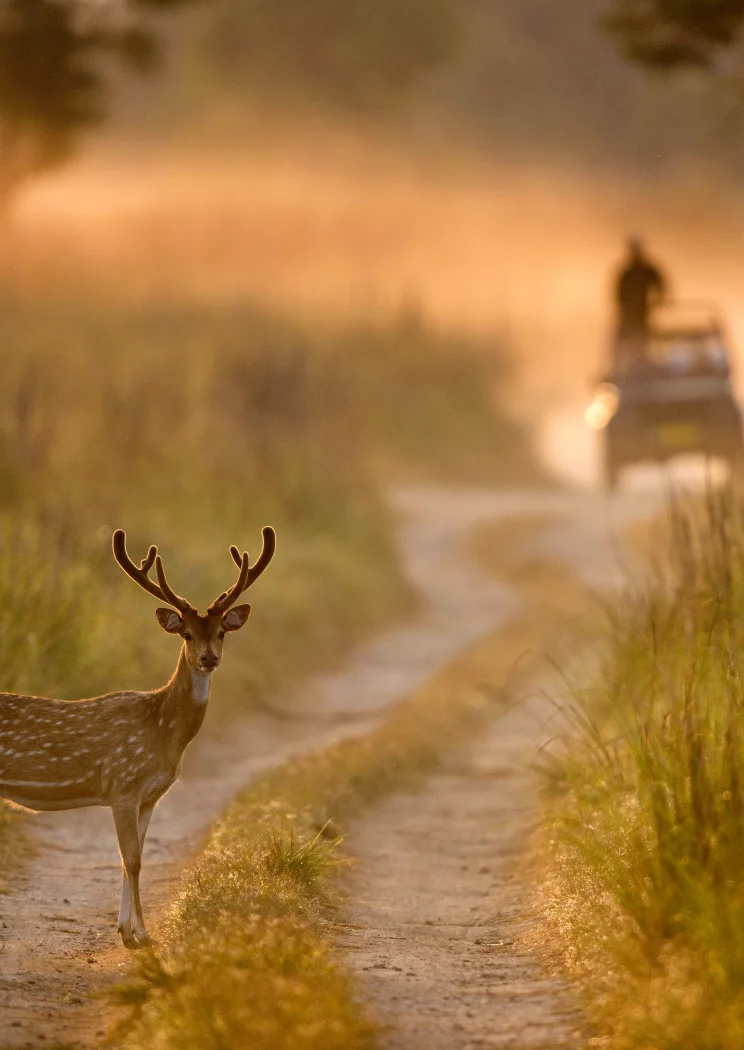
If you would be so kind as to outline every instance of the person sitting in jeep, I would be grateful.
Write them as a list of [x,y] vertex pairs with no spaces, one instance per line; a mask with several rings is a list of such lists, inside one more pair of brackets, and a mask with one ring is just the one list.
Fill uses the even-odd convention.
[[666,294],[667,281],[660,269],[649,260],[639,238],[630,238],[628,242],[628,257],[616,279],[615,298],[617,313],[617,325],[614,343],[614,367],[619,372],[635,371],[647,364],[647,338],[649,334],[651,314],[655,306],[659,304]]
[[647,334],[652,310],[667,294],[667,281],[660,269],[650,261],[640,239],[633,237],[628,240],[628,257],[616,280],[616,304],[618,312],[618,337],[641,337]]

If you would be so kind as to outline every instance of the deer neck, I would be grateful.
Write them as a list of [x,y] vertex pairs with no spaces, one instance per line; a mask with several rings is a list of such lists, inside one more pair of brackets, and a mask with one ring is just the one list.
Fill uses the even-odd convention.
[[168,721],[169,728],[179,739],[183,737],[183,744],[188,743],[198,731],[205,717],[211,682],[211,673],[194,669],[187,661],[184,647],[181,652],[176,670],[173,677],[165,688],[165,716]]
[[206,706],[209,697],[212,673],[189,668],[190,672],[192,701],[195,705],[201,705]]

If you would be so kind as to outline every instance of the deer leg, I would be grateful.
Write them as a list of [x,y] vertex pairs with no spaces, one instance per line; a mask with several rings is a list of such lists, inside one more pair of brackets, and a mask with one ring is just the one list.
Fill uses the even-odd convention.
[[[131,930],[131,917],[129,880],[124,869],[121,903],[118,919],[118,929],[121,933],[124,929]],[[145,839],[154,808],[154,804],[141,806],[139,811],[138,828],[140,847],[140,853],[142,853]]]
[[152,942],[146,930],[142,913],[139,890],[139,878],[141,866],[141,851],[139,829],[139,814],[137,805],[115,806],[112,811],[128,890],[128,920],[119,930],[126,948],[148,947]]

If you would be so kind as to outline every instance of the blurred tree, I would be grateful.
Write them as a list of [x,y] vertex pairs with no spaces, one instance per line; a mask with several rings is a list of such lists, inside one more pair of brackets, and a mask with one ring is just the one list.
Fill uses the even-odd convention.
[[604,19],[605,26],[618,42],[621,50],[631,61],[651,69],[668,70],[689,67],[711,69],[721,51],[734,46],[739,40],[744,28],[744,0],[617,0]]
[[0,0],[0,209],[5,210],[19,187],[32,177],[63,164],[72,153],[84,131],[102,122],[106,115],[108,80],[116,60],[138,74],[154,70],[159,54],[157,40],[146,14],[174,9],[186,0],[123,0],[97,4],[76,0]]
[[461,10],[460,0],[223,0],[214,7],[212,27],[207,40],[208,59],[221,76],[275,92],[352,108],[385,106],[401,97],[414,86],[422,74],[448,59],[455,49],[459,33]]

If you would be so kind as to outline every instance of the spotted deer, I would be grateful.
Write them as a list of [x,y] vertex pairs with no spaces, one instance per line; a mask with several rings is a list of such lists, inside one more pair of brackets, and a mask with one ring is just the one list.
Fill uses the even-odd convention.
[[[157,548],[153,545],[139,567],[128,557],[124,530],[113,533],[113,553],[118,564],[139,586],[169,607],[155,610],[162,629],[183,639],[175,674],[164,687],[151,691],[117,692],[88,699],[69,701],[13,694],[0,694],[0,799],[31,811],[52,811],[94,806],[111,807],[123,865],[123,886],[118,926],[125,947],[134,949],[152,944],[142,916],[139,882],[143,844],[155,805],[178,778],[185,749],[198,732],[205,716],[212,674],[221,662],[225,635],[243,627],[250,613],[250,605],[233,605],[269,565],[277,546],[273,528],[265,527],[261,553],[254,565],[232,545],[229,552],[240,570],[235,584],[213,601],[204,615],[173,591],[167,581]],[[149,577],[154,564],[158,582]]]

